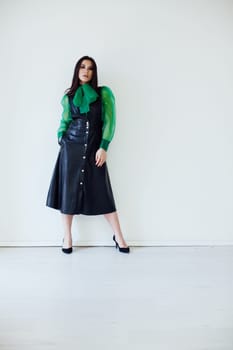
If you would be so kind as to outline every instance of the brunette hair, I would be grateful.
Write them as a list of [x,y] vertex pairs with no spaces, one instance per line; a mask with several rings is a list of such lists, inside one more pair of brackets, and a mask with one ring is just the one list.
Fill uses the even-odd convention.
[[92,79],[89,84],[96,90],[97,90],[98,84],[97,70],[97,66],[95,61],[92,57],[86,56],[82,56],[78,61],[75,66],[72,82],[71,87],[66,90],[65,92],[68,96],[72,96],[76,93],[75,92],[80,85],[79,76],[79,71],[83,60],[89,60],[92,62],[93,68],[93,75]]

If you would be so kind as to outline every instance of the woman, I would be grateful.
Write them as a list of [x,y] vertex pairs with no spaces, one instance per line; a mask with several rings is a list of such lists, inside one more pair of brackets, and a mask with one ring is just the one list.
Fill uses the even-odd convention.
[[67,89],[62,99],[63,111],[59,128],[57,133],[60,149],[53,174],[46,202],[47,206],[61,211],[64,225],[64,234],[62,251],[65,253],[72,253],[72,238],[71,229],[73,216],[78,214],[89,215],[98,215],[103,214],[112,227],[114,233],[113,239],[120,252],[129,253],[130,250],[123,237],[116,209],[106,162],[108,146],[113,137],[115,129],[115,100],[112,91],[106,86],[98,87],[97,68],[94,59],[88,56],[84,56],[76,63],[71,87]]

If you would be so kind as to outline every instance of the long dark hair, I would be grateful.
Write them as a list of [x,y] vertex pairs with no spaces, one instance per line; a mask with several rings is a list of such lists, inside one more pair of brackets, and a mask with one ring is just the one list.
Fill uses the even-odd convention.
[[89,60],[92,62],[93,66],[93,75],[92,80],[88,83],[96,90],[97,90],[98,84],[97,70],[97,66],[95,61],[92,57],[86,56],[82,56],[78,61],[75,66],[72,82],[71,87],[66,90],[65,93],[69,96],[73,96],[75,93],[78,87],[81,85],[79,79],[79,71],[83,60]]

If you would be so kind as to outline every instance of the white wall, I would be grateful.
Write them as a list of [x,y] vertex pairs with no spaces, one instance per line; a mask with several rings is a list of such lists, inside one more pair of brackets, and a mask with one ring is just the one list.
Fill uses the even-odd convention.
[[[115,94],[117,106],[117,130],[108,153],[108,163],[112,184],[125,237],[130,244],[178,244],[233,243],[233,138],[233,108],[232,104],[233,84],[233,2],[225,0],[178,1],[82,0],[52,1],[6,0],[0,2],[0,35],[1,53],[0,57],[1,135],[1,197],[0,208],[1,216],[0,241],[1,245],[42,244],[61,244],[62,232],[60,213],[45,206],[47,192],[58,151],[56,135],[62,110],[60,103],[64,90],[70,86],[75,62],[84,54],[92,55],[98,63],[100,85],[109,85]],[[73,232],[74,241],[80,244],[112,244],[111,231],[103,217],[92,217],[76,216]]]

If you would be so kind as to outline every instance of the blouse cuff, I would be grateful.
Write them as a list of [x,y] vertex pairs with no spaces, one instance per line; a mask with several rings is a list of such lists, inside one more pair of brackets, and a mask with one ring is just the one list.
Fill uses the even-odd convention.
[[108,148],[110,142],[104,139],[102,139],[100,144],[100,148],[103,148],[106,152]]
[[57,136],[59,141],[60,138],[61,139],[64,133],[63,131],[58,131]]

